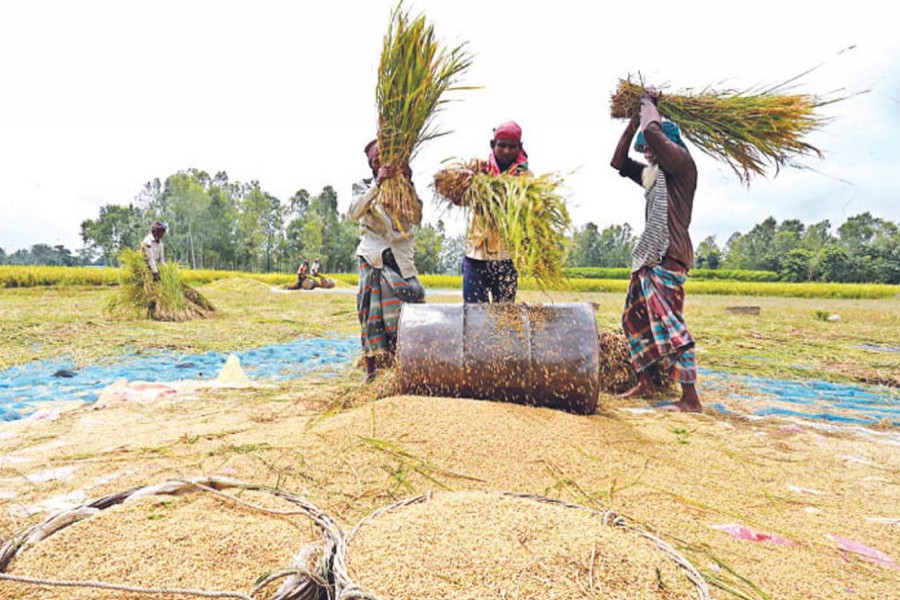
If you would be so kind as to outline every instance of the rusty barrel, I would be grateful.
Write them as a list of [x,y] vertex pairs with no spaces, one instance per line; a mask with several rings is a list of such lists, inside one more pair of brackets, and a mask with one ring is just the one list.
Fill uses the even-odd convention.
[[402,393],[478,398],[503,401],[561,409],[589,415],[595,411],[599,389],[599,361],[598,332],[593,307],[589,303],[522,304],[403,304],[398,328],[398,380]]

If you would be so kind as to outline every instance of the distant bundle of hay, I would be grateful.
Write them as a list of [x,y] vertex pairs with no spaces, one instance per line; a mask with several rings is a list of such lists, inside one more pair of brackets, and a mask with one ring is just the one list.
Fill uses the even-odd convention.
[[121,270],[120,279],[121,284],[107,306],[107,310],[114,314],[146,314],[149,310],[150,318],[161,321],[183,321],[195,318],[205,318],[215,311],[214,306],[195,289],[182,282],[177,264],[167,263],[158,266],[160,277],[158,282],[153,281],[152,273],[140,253],[126,248],[120,255]]
[[[399,172],[412,158],[421,144],[442,135],[433,123],[434,116],[448,100],[443,97],[445,92],[466,89],[457,85],[463,73],[471,65],[472,59],[464,44],[446,49],[435,38],[433,26],[421,15],[413,19],[399,4],[392,14],[390,28],[385,36],[378,72],[376,99],[378,111],[378,140],[381,164],[393,166]],[[379,199],[386,211],[403,231],[421,222],[421,208],[410,180],[398,175],[381,183]]]
[[[288,494],[229,480],[202,478],[192,481],[171,481],[106,496],[50,518],[0,547],[0,577],[19,577],[20,581],[0,581],[1,597],[78,600],[101,598],[135,599],[160,594],[162,590],[181,590],[171,595],[197,596],[197,590],[211,597],[247,597],[278,586],[269,599],[314,600],[327,584],[327,565],[340,531],[329,531],[333,522],[316,507]],[[23,582],[22,577],[54,582],[37,586]],[[237,493],[221,492],[228,487]],[[75,582],[99,585],[70,585]],[[108,592],[97,591],[103,585]]]
[[[452,492],[411,499],[373,514],[351,533],[343,558],[340,547],[334,565],[339,600],[386,598],[404,600],[427,598],[475,599],[480,598],[657,598],[669,600],[698,598],[695,587],[673,559],[650,541],[589,509],[539,497],[483,492]],[[700,579],[699,586],[706,587],[694,569],[690,576]]]
[[[822,151],[803,140],[807,134],[822,127],[829,120],[816,114],[816,109],[841,99],[826,100],[809,94],[784,94],[786,83],[772,87],[742,91],[703,89],[696,93],[664,94],[658,99],[658,107],[662,116],[677,123],[680,127],[683,135],[704,152],[716,159],[726,162],[744,182],[748,183],[752,174],[764,175],[768,165],[774,165],[776,172],[783,166],[790,164],[792,158],[807,154],[822,156]],[[611,100],[611,116],[615,118],[630,118],[639,113],[639,102],[644,86],[629,79],[621,80]]]
[[533,277],[541,288],[548,289],[565,281],[564,266],[566,237],[571,221],[564,199],[560,192],[561,178],[554,174],[546,174],[535,177],[506,175],[492,176],[481,173],[470,175],[478,163],[462,163],[439,171],[435,177],[434,188],[439,195],[456,204],[464,206],[471,214],[472,226],[482,232],[499,232],[512,260],[521,276]]

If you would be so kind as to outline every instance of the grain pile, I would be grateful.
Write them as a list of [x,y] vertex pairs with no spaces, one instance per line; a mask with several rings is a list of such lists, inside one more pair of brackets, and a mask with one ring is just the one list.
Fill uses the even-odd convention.
[[[8,574],[57,580],[87,580],[141,587],[198,589],[208,591],[232,591],[248,593],[260,577],[288,567],[294,554],[321,537],[306,516],[273,516],[208,493],[192,493],[180,496],[158,495],[139,498],[114,506],[72,525],[25,549],[10,564]],[[148,596],[118,591],[26,585],[0,581],[0,597],[11,599],[71,600],[90,599],[136,599]],[[244,490],[238,494],[242,500],[273,510],[293,510],[296,506],[267,493]],[[257,597],[267,599],[279,584],[274,583]]]
[[488,598],[522,599],[526,598],[557,599],[593,598],[616,599],[654,598],[667,599],[694,598],[694,587],[667,555],[634,533],[604,524],[602,515],[582,509],[543,503],[527,498],[480,492],[439,493],[428,500],[388,511],[363,522],[349,542],[347,567],[354,582],[376,596],[398,600],[429,598],[477,599]]

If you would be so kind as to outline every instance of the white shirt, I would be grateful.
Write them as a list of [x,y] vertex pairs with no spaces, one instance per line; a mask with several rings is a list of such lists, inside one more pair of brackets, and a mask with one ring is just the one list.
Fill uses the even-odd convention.
[[373,180],[363,180],[354,184],[352,190],[352,200],[348,216],[360,224],[360,241],[356,251],[357,256],[362,256],[373,268],[383,269],[382,252],[390,247],[400,269],[400,274],[404,279],[418,275],[414,262],[414,234],[410,231],[404,233],[399,231],[378,200],[378,189]]
[[143,240],[140,248],[142,254],[150,269],[154,273],[158,273],[158,264],[165,264],[164,255],[164,246],[161,240],[156,240],[151,232]]

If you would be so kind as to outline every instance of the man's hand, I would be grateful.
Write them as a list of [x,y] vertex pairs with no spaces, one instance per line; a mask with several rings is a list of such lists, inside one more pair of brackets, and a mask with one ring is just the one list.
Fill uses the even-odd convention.
[[377,174],[376,181],[376,185],[380,186],[383,181],[389,179],[393,178],[395,175],[395,170],[393,166],[389,165],[382,165],[379,169]]
[[662,96],[662,92],[654,87],[650,86],[651,87],[645,87],[641,95],[641,100],[646,99],[650,100],[655,106],[658,102],[658,99]]
[[152,276],[154,282],[159,282],[160,280],[160,276],[158,272],[153,272]]

